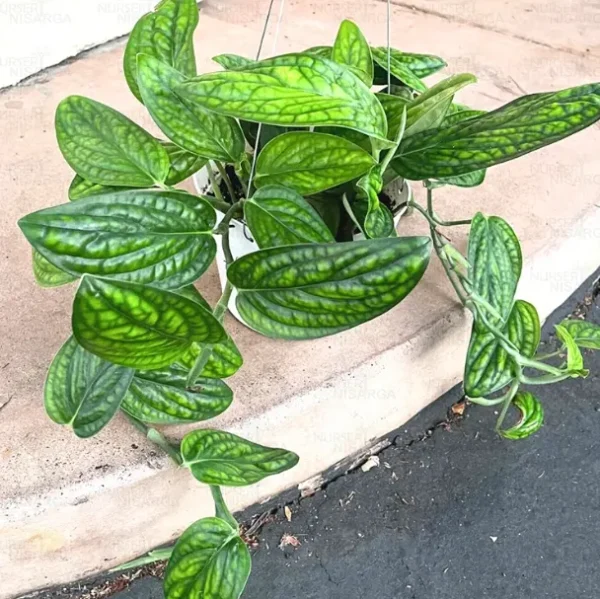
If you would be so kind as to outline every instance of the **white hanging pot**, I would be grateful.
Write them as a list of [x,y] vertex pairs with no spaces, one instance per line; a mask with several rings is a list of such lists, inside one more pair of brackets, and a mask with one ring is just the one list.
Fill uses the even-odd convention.
[[[236,259],[260,249],[253,239],[247,226],[240,221],[232,220],[230,226],[230,245],[232,256]],[[391,208],[394,215],[394,224],[397,226],[404,211],[406,204],[412,197],[412,191],[408,181],[401,179],[397,179],[383,189],[390,198],[392,204]],[[221,243],[217,243],[216,262],[221,286],[224,290],[227,281],[226,272],[227,266]],[[194,186],[199,194],[206,194],[209,184],[208,174],[204,168],[193,175]],[[237,291],[234,289],[227,307],[239,322],[246,325],[237,310],[235,303]],[[354,233],[353,240],[361,240],[366,239],[362,233]],[[217,225],[221,222],[225,215],[217,209]]]

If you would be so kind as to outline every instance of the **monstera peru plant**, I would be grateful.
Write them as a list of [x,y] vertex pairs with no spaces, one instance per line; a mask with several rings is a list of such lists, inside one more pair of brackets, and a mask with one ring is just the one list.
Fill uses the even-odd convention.
[[[70,202],[26,215],[18,224],[33,248],[33,270],[38,284],[51,287],[77,281],[72,315],[72,333],[51,363],[45,386],[45,407],[50,418],[84,438],[96,434],[120,411],[176,462],[212,490],[217,515],[194,522],[173,548],[153,552],[141,562],[170,557],[165,580],[166,599],[235,599],[241,595],[250,572],[250,554],[223,499],[221,487],[247,485],[295,466],[299,458],[288,450],[265,447],[223,431],[203,427],[188,433],[180,443],[170,440],[155,426],[205,421],[227,410],[234,396],[224,380],[242,367],[242,356],[222,323],[234,289],[237,310],[249,328],[269,337],[306,340],[333,334],[365,323],[398,305],[422,279],[433,248],[464,306],[474,315],[464,377],[464,392],[473,403],[502,406],[497,429],[505,438],[522,438],[538,430],[544,418],[541,403],[522,385],[539,385],[586,375],[580,347],[600,349],[600,330],[582,321],[566,321],[556,328],[557,350],[539,356],[540,322],[535,306],[514,297],[523,265],[519,241],[506,220],[477,213],[473,218],[447,223],[436,214],[433,190],[444,185],[475,187],[483,182],[486,169],[533,151],[587,127],[600,119],[600,83],[524,96],[488,113],[455,102],[456,93],[477,80],[470,74],[452,75],[429,87],[423,80],[446,66],[441,57],[370,46],[356,24],[344,20],[333,44],[257,61],[231,54],[214,57],[222,69],[198,76],[192,38],[199,18],[195,0],[165,0],[136,24],[125,50],[124,73],[131,91],[146,108],[166,139],[156,138],[116,110],[86,97],[67,96],[55,112],[59,150],[76,173],[68,192]],[[215,259],[218,239],[228,264],[225,291],[213,308],[193,286]],[[395,225],[400,213],[408,208],[427,220],[430,236],[399,237]],[[259,250],[233,257],[229,238],[232,221],[244,222]],[[410,199],[398,206],[392,189],[404,180],[421,181],[428,191],[426,206]],[[204,195],[193,195],[174,186],[204,168],[212,184]],[[470,226],[467,256],[461,254],[441,231],[451,226]],[[502,426],[511,404],[521,411],[520,421],[508,429]]]

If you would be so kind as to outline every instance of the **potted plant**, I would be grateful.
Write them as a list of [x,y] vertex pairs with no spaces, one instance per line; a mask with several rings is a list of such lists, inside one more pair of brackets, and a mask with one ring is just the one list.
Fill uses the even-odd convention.
[[[237,309],[244,322],[263,335],[286,339],[309,339],[333,334],[362,324],[395,307],[419,283],[434,249],[461,301],[474,317],[464,376],[465,394],[476,404],[501,406],[497,429],[505,438],[521,438],[538,430],[544,419],[540,401],[521,386],[546,384],[586,374],[580,347],[600,348],[600,329],[581,321],[566,321],[556,328],[558,347],[551,354],[539,355],[540,323],[535,306],[514,298],[523,262],[517,235],[503,218],[480,214],[454,222],[445,221],[434,211],[433,190],[442,185],[479,186],[487,169],[557,141],[600,120],[600,84],[525,96],[488,113],[454,102],[458,91],[476,81],[472,74],[453,75],[429,87],[422,80],[445,66],[442,58],[370,46],[354,22],[343,21],[333,45],[256,61],[229,54],[214,58],[223,70],[197,75],[192,38],[199,17],[195,0],[165,0],[136,24],[125,50],[124,73],[131,90],[144,105],[167,139],[155,138],[116,110],[87,98],[72,95],[60,103],[55,116],[59,149],[76,174],[69,190],[69,202],[27,215],[18,223],[34,250],[34,274],[39,284],[50,287],[76,281],[71,334],[50,365],[43,398],[49,417],[85,438],[95,434],[119,411],[213,493],[217,515],[194,522],[172,549],[157,551],[143,561],[170,557],[165,580],[166,598],[239,598],[250,572],[250,554],[224,501],[220,487],[252,484],[294,466],[299,457],[283,449],[265,447],[223,431],[203,427],[186,434],[180,443],[168,439],[154,426],[205,421],[226,410],[234,396],[224,380],[242,366],[242,356],[222,323],[233,290]],[[218,238],[227,266],[227,282],[217,305],[210,307],[193,285],[215,259]],[[430,236],[407,237],[397,234],[394,218],[402,210],[402,201],[429,224]],[[173,187],[204,167],[212,192],[197,196]],[[233,222],[246,228],[259,250],[233,255],[230,231]],[[422,182],[427,189],[427,205],[394,194],[394,185],[404,188],[404,180]],[[453,247],[441,230],[454,226],[470,226],[467,256]],[[503,423],[511,404],[521,411],[520,421],[506,429]]]

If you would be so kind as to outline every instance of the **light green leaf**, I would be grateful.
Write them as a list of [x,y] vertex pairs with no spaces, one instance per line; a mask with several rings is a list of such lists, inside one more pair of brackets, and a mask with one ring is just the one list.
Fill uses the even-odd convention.
[[71,282],[77,279],[77,277],[63,271],[55,266],[43,257],[40,253],[33,249],[32,256],[33,271],[36,282],[42,287],[50,288],[60,286]]
[[469,173],[453,177],[441,178],[437,180],[437,184],[453,185],[454,186],[466,188],[475,187],[482,184],[484,182],[486,174],[486,168]]
[[380,92],[376,95],[383,107],[388,123],[388,135],[389,139],[396,139],[401,125],[403,121],[403,115],[409,104],[409,101],[405,98]]
[[[392,52],[389,58],[389,69],[392,76],[392,82],[396,83],[399,82],[419,92],[423,92],[428,88],[413,71],[408,64],[401,60],[397,54]],[[386,74],[388,71],[388,52],[387,48],[381,47],[371,47],[373,59]],[[375,78],[375,82],[381,81],[381,76]]]
[[428,237],[406,237],[331,244],[308,244],[261,250],[239,258],[228,268],[228,278],[238,290],[237,307],[245,322],[260,333],[272,337],[292,339],[304,339],[322,337],[354,327],[384,313],[404,299],[420,280],[428,264],[431,246]]
[[212,60],[221,66],[226,70],[236,70],[243,69],[256,63],[256,61],[251,59],[246,58],[242,56],[234,54],[221,54],[212,58]]
[[373,157],[366,151],[346,139],[330,134],[310,132],[290,132],[275,137],[264,147],[257,159],[255,183],[257,187],[268,185],[277,184],[292,188],[302,195],[311,195],[336,186],[361,176],[375,164]]
[[392,213],[385,205],[380,202],[379,197],[383,187],[383,181],[380,166],[374,167],[357,182],[357,186],[363,193],[358,195],[365,199],[367,203],[367,209],[362,229],[367,237],[372,239],[389,237],[395,235],[395,227]]
[[[457,123],[459,123],[475,117],[478,117],[488,113],[485,111],[472,109],[458,105],[453,103],[451,104],[447,113],[441,124],[441,127],[449,127]],[[456,106],[460,106],[457,110]]]
[[584,321],[575,319],[568,319],[562,321],[560,324],[562,328],[566,330],[579,347],[597,350],[600,349],[600,326],[588,321]]
[[239,599],[246,585],[251,569],[251,558],[248,548],[235,529],[222,519],[211,517],[197,521],[184,532],[177,542],[165,573],[164,589],[165,599]]
[[502,436],[508,439],[517,440],[525,438],[535,433],[542,427],[544,419],[544,411],[542,406],[538,399],[530,393],[525,391],[520,391],[516,396],[513,403],[519,410],[521,414],[519,422],[509,429],[499,431]]
[[84,348],[98,356],[117,364],[145,370],[164,368],[182,357],[194,342],[218,343],[226,339],[226,334],[222,326],[208,310],[191,300],[171,292],[134,283],[84,276],[81,282],[74,301],[72,326],[75,337]]
[[145,104],[153,119],[166,136],[182,148],[197,155],[227,162],[237,163],[243,158],[245,146],[243,134],[238,122],[233,119],[210,112],[200,105],[180,96],[176,91],[186,79],[181,73],[158,60],[141,53],[138,57],[138,85]]
[[[408,70],[419,78],[424,78],[444,68],[447,64],[442,58],[432,55],[413,53],[407,53],[391,48],[391,55],[395,65],[399,65]],[[381,47],[377,49],[371,49],[373,53],[378,50],[383,63],[379,68],[375,67],[375,79],[374,83],[377,85],[387,85],[387,48]],[[392,82],[405,84],[402,80],[396,77],[392,77]],[[392,75],[396,74],[392,68]]]
[[403,141],[392,166],[400,176],[413,180],[457,176],[506,162],[560,140],[588,127],[600,119],[600,83],[595,83],[556,92],[535,94],[522,97],[494,111],[456,123],[452,126],[428,130]]
[[228,432],[209,429],[200,429],[187,434],[183,439],[181,445],[181,454],[184,460],[183,465],[190,469],[193,476],[201,482],[212,485],[233,486],[244,486],[258,482],[264,478],[287,470],[298,464],[298,455],[283,449],[271,448],[256,444]]
[[155,58],[174,68],[184,75],[190,77],[196,75],[196,67],[193,43],[193,34],[199,21],[197,0],[162,0],[153,12],[147,14],[140,18],[131,33],[125,50],[123,66],[126,80],[133,94],[142,102],[142,97],[138,88],[136,59],[138,54],[145,54]]
[[350,68],[368,87],[372,87],[374,69],[370,46],[357,25],[349,20],[344,20],[341,24],[331,52],[331,59]]
[[165,181],[169,170],[169,158],[166,151],[156,139],[132,121],[120,113],[105,105],[80,96],[69,96],[58,105],[55,122],[58,144],[65,159],[77,174],[93,183],[110,186],[149,187],[156,183],[161,184]]
[[313,46],[303,51],[304,54],[310,54],[329,59],[331,59],[332,50],[332,46]]
[[50,418],[56,423],[71,426],[78,437],[86,438],[96,434],[110,421],[118,409],[131,383],[135,371],[105,361],[83,349],[74,338],[70,337],[60,350],[53,360],[47,375],[44,392],[45,408]]
[[171,186],[175,185],[187,179],[206,165],[208,161],[206,158],[196,155],[181,148],[173,143],[160,141],[169,156],[170,168],[164,184]]
[[356,130],[376,138],[386,139],[387,126],[383,110],[377,99],[359,79],[345,68],[332,61],[312,55],[300,54],[288,54],[258,62],[242,70],[220,72],[199,76],[175,89],[176,93],[185,101],[194,102],[218,113],[247,120],[285,126],[340,126]]
[[93,183],[76,174],[71,183],[68,192],[68,196],[71,201],[76,201],[94,195],[101,195],[106,193],[117,192],[131,189],[130,187],[118,186],[106,186]]
[[244,203],[244,217],[255,241],[261,249],[286,245],[305,243],[333,242],[334,238],[328,228],[314,208],[299,194],[291,189],[276,185],[272,185],[259,188],[253,196]]
[[576,342],[567,329],[560,325],[555,325],[555,328],[557,336],[563,343],[567,350],[567,368],[572,371],[584,371],[584,363],[582,354]]
[[163,370],[137,371],[121,406],[130,415],[146,423],[160,425],[197,422],[216,417],[230,406],[233,399],[233,391],[222,381],[217,379],[203,378],[198,379],[192,388],[188,389],[186,383],[187,371],[175,366],[172,366]]
[[92,197],[39,211],[23,217],[19,222],[19,226],[32,246],[56,267],[75,276],[86,273],[142,283],[151,283],[155,286],[174,289],[192,283],[208,268],[216,253],[216,245],[212,233],[216,218],[215,211],[207,201],[184,192],[151,190],[132,190]]

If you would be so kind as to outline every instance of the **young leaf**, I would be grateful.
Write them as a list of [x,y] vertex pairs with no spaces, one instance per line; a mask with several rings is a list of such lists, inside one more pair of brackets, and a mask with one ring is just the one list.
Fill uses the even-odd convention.
[[332,50],[332,46],[313,46],[303,51],[304,54],[316,55],[317,56],[328,59],[331,59]]
[[206,158],[196,155],[181,148],[173,143],[161,141],[161,143],[167,152],[170,162],[170,168],[165,181],[166,185],[171,186],[175,185],[187,179],[206,165],[208,161]]
[[[395,83],[399,82],[419,92],[424,92],[427,88],[413,71],[408,64],[401,60],[397,54],[392,52],[389,58],[389,69],[392,76],[392,81]],[[371,47],[373,59],[386,74],[388,71],[388,52],[387,48],[381,47]]]
[[[442,58],[432,55],[400,52],[398,49],[391,48],[391,55],[394,60],[394,65],[401,65],[419,78],[424,78],[444,68],[447,64]],[[372,48],[373,55],[378,49],[382,62],[381,66],[376,65],[375,70],[375,79],[374,83],[377,85],[387,85],[387,47],[376,48]],[[394,76],[394,69],[392,69],[392,83],[397,84],[405,84],[400,79]]]
[[410,101],[405,98],[379,92],[381,93],[376,94],[383,107],[388,123],[388,137],[392,140],[396,139],[401,125],[403,121],[403,115],[408,106]]
[[247,546],[232,526],[220,518],[210,517],[197,521],[184,532],[177,542],[166,569],[164,587],[165,599],[239,599],[246,585],[251,569],[251,557]]
[[254,64],[257,61],[250,59],[246,58],[239,55],[233,54],[221,54],[212,58],[212,60],[221,66],[226,70],[236,70],[243,69]]
[[584,363],[582,354],[576,342],[567,329],[560,325],[555,325],[555,328],[557,336],[563,343],[567,350],[567,369],[574,371],[582,371],[584,368]]
[[161,184],[165,181],[169,170],[169,158],[166,151],[156,139],[124,115],[103,104],[81,96],[69,96],[58,105],[55,122],[58,144],[65,159],[77,174],[93,183],[110,186],[149,187],[156,183]]
[[390,210],[383,204],[379,200],[379,194],[383,187],[383,179],[381,174],[381,170],[378,166],[373,168],[357,182],[357,186],[362,192],[362,196],[367,200],[367,209],[363,226],[364,232],[367,237],[372,239],[389,237],[395,234],[395,230],[393,216]]
[[256,242],[261,249],[280,246],[307,243],[334,242],[333,236],[314,208],[299,194],[291,189],[276,184],[259,188],[253,196],[244,203],[244,214],[246,222]]
[[238,290],[236,305],[245,322],[254,329],[267,336],[290,339],[308,339],[329,335],[354,327],[384,313],[400,302],[416,286],[428,264],[431,246],[428,237],[406,237],[331,244],[308,244],[261,250],[239,258],[228,268],[228,279]]
[[190,77],[196,75],[196,67],[193,43],[193,34],[199,20],[199,13],[196,0],[162,0],[153,12],[147,14],[140,18],[131,33],[125,50],[123,66],[126,80],[133,94],[142,102],[142,97],[138,87],[136,58],[138,54],[145,54],[153,57],[174,68],[185,76]]
[[84,348],[98,356],[124,366],[145,370],[164,368],[182,357],[194,342],[218,343],[227,338],[224,329],[209,311],[193,301],[171,292],[134,283],[83,276],[74,301],[72,324],[75,337]]
[[135,371],[105,361],[83,349],[71,336],[56,355],[49,369],[45,385],[44,394],[45,408],[50,418],[56,423],[71,426],[78,437],[86,438],[96,434],[110,421],[118,409],[131,383]]
[[392,164],[397,173],[405,178],[417,180],[461,175],[508,161],[558,141],[591,125],[600,119],[600,83],[595,83],[556,92],[535,94],[522,97],[492,112],[468,119],[448,127],[428,130],[403,141]]
[[247,120],[276,125],[313,126],[340,126],[356,130],[376,138],[386,139],[387,127],[384,112],[376,97],[355,75],[336,63],[318,56],[302,54],[288,54],[256,62],[242,70],[220,72],[199,76],[177,87],[175,91],[184,101],[194,102],[218,113]]
[[264,478],[287,470],[298,464],[298,455],[283,449],[271,448],[256,444],[228,432],[209,429],[200,429],[187,434],[181,442],[181,454],[184,460],[184,466],[188,467],[195,478],[201,482],[212,485],[233,486],[244,486],[258,482]]
[[50,288],[60,286],[71,282],[77,279],[77,277],[63,271],[52,264],[37,251],[33,249],[32,255],[33,271],[36,282],[42,287]]
[[344,20],[341,24],[331,52],[331,59],[336,62],[344,65],[351,69],[369,88],[373,85],[373,77],[374,69],[370,46],[362,33],[356,24],[348,20]]
[[560,326],[567,331],[579,347],[597,350],[600,349],[600,327],[592,322],[573,319],[571,320],[568,319],[561,322]]
[[227,162],[236,163],[240,161],[244,154],[245,145],[242,131],[238,123],[233,119],[210,112],[200,105],[183,98],[174,90],[187,80],[181,73],[161,61],[141,53],[138,57],[138,84],[145,105],[153,119],[166,136],[182,148],[199,156]]
[[290,132],[275,137],[264,147],[257,159],[255,183],[257,187],[268,185],[277,184],[292,188],[302,195],[311,195],[359,177],[370,169],[375,163],[373,157],[360,147],[345,139],[331,134],[311,132]]
[[513,403],[519,410],[521,414],[519,422],[509,429],[499,431],[502,436],[508,439],[517,440],[525,438],[535,433],[542,427],[544,419],[544,411],[542,405],[536,397],[530,393],[525,391],[520,391],[516,396]]
[[143,422],[160,425],[197,422],[216,417],[230,406],[233,399],[233,391],[222,381],[217,379],[201,378],[189,390],[186,385],[187,371],[177,367],[172,366],[163,370],[141,371],[136,372],[121,406],[127,413]]
[[86,273],[142,283],[151,283],[155,286],[174,289],[192,283],[208,268],[216,253],[216,246],[212,233],[216,218],[214,210],[206,200],[180,191],[132,190],[122,192],[89,197],[81,200],[38,211],[22,218],[18,223],[29,242],[53,265],[74,276]]
[[93,183],[76,174],[73,179],[69,187],[68,196],[71,201],[76,201],[90,196],[127,190],[132,188],[121,186],[107,186]]

